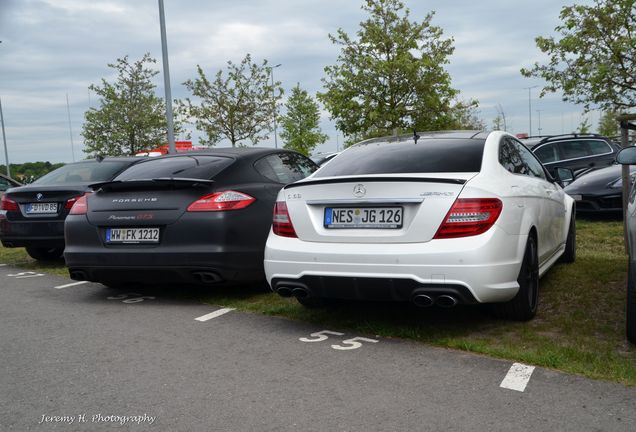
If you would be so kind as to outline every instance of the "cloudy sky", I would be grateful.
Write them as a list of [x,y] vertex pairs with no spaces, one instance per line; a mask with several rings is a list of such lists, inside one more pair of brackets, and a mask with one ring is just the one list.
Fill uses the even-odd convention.
[[[66,162],[83,158],[82,125],[86,109],[98,106],[96,95],[87,90],[90,84],[113,79],[113,71],[106,65],[125,55],[136,61],[147,51],[161,63],[161,51],[158,0],[0,0],[0,91],[10,163],[34,161]],[[281,66],[275,70],[275,79],[280,80],[288,93],[297,82],[312,94],[322,89],[323,67],[335,62],[339,51],[326,36],[340,28],[353,36],[366,16],[361,9],[362,0],[164,0],[172,92],[174,99],[189,96],[182,82],[196,75],[196,64],[201,65],[209,78],[225,66],[228,59],[238,63],[248,52],[259,63],[264,59]],[[454,38],[455,52],[447,68],[462,98],[480,100],[480,117],[490,126],[500,103],[506,115],[509,132],[529,132],[528,87],[544,84],[539,80],[523,78],[519,72],[520,68],[545,59],[536,47],[534,37],[552,35],[561,9],[575,0],[404,0],[414,20],[421,21],[428,12],[435,11],[434,24],[443,28],[446,37]],[[557,94],[538,99],[539,87],[531,90],[532,133],[553,134],[573,131],[582,122],[582,108],[561,102]],[[321,127],[330,138],[319,150],[333,152],[342,141],[328,115],[324,113]],[[155,76],[158,95],[164,96],[162,74]],[[598,123],[599,112],[587,114],[594,129]],[[576,0],[580,4],[589,4],[589,0]],[[273,146],[273,139],[261,145]]]

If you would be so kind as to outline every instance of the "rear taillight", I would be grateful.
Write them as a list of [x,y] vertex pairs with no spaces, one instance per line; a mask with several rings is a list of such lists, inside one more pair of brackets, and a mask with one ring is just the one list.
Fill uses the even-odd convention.
[[87,193],[82,196],[74,198],[74,203],[73,203],[69,213],[71,215],[84,215],[88,213],[87,196],[91,193]]
[[79,200],[83,195],[80,195],[69,199],[65,202],[64,207],[66,209],[71,209],[75,203],[75,202]]
[[241,192],[229,190],[206,195],[198,199],[188,206],[187,211],[192,212],[224,211],[229,210],[236,210],[244,208],[255,202],[255,198]]
[[286,203],[281,201],[277,201],[274,208],[272,229],[274,234],[285,237],[297,238],[297,235],[295,231],[290,217],[288,211]]
[[493,198],[471,199],[457,199],[454,203],[434,237],[436,239],[452,238],[472,236],[482,234],[492,227],[500,215],[503,205],[499,199]]
[[14,201],[6,197],[6,195],[3,195],[0,201],[0,208],[1,210],[10,211],[19,211],[19,209],[18,204]]

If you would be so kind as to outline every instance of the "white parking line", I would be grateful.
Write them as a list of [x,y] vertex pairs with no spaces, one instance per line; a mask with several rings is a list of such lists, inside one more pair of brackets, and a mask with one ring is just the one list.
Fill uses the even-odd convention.
[[223,315],[234,310],[233,308],[223,308],[216,311],[194,319],[201,322],[204,322]]
[[534,366],[530,366],[519,363],[514,363],[501,383],[500,387],[521,392],[524,392],[527,385],[535,368]]
[[61,289],[73,286],[75,286],[83,284],[88,283],[88,281],[78,281],[80,282],[76,282],[58,286],[53,287],[56,289]]

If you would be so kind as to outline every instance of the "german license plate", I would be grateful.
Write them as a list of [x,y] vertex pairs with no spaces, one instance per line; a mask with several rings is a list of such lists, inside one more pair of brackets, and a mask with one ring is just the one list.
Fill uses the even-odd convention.
[[57,213],[58,209],[58,203],[28,203],[26,206],[26,214],[53,214]]
[[326,207],[324,215],[324,226],[327,228],[350,228],[373,229],[398,229],[402,227],[403,215],[403,207],[398,207]]
[[133,244],[138,243],[159,243],[159,228],[106,228],[106,243],[129,243]]

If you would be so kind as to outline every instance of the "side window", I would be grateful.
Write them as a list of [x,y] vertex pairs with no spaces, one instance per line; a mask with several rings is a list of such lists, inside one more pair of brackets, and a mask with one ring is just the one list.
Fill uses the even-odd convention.
[[562,156],[564,160],[576,158],[585,157],[590,155],[586,141],[566,141],[558,143]]
[[558,160],[558,154],[556,146],[553,144],[546,144],[537,149],[534,153],[541,162],[544,163],[554,162]]
[[521,155],[518,150],[508,139],[503,139],[500,144],[499,155],[499,162],[505,169],[514,174],[519,174],[526,175],[529,173],[529,169],[523,162]]
[[543,166],[539,160],[535,157],[533,153],[520,143],[519,142],[510,140],[513,147],[517,149],[522,160],[525,166],[527,166],[529,170],[528,175],[546,180],[546,175]]
[[283,152],[275,154],[269,155],[257,161],[254,166],[259,173],[274,182],[286,184],[295,182],[306,177],[315,171],[318,167],[311,160],[303,156],[292,153]]
[[591,155],[600,155],[608,153],[612,151],[611,147],[605,142],[603,141],[592,140],[588,141],[588,147]]

